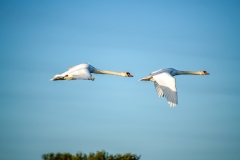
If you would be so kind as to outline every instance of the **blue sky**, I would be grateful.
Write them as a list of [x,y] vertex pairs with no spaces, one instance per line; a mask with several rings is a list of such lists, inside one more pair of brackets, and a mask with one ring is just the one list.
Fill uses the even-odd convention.
[[[112,154],[129,152],[140,155],[142,160],[157,160],[216,159],[220,160],[240,158],[240,124],[239,92],[240,88],[238,72],[240,71],[240,14],[238,1],[223,1],[219,0],[203,1],[104,1],[43,1],[38,2],[28,1],[0,1],[0,47],[1,59],[0,98],[1,102],[0,113],[0,159],[23,160],[41,159],[42,154],[52,152],[69,152],[74,154],[80,151],[86,153],[104,150]],[[137,81],[141,78],[156,70],[169,67],[177,69],[194,71],[203,70],[210,72],[211,76],[176,76],[179,101],[179,105],[171,109],[164,98],[159,99],[152,83]],[[135,77],[129,78],[106,75],[95,75],[95,81],[70,81],[52,82],[48,80],[56,74],[64,72],[70,66],[88,62],[96,68],[117,71],[129,71]]]

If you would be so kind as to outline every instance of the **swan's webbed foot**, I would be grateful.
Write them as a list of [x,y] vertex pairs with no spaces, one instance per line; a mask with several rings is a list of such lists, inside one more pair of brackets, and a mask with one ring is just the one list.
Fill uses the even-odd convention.
[[60,76],[59,77],[55,77],[52,79],[50,80],[54,81],[61,80],[65,80],[64,77]]

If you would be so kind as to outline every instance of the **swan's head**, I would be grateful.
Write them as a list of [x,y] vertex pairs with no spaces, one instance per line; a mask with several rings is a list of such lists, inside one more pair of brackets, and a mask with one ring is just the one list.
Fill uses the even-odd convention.
[[133,77],[133,75],[132,75],[128,72],[122,72],[123,74],[123,76],[128,77]]
[[211,74],[206,71],[202,70],[203,71],[199,71],[200,75],[208,75]]

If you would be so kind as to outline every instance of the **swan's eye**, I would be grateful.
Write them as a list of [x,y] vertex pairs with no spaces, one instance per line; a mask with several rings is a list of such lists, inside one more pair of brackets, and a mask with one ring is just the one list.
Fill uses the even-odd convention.
[[134,77],[128,72],[126,72],[126,75],[129,77]]
[[210,74],[206,71],[204,71],[202,72],[206,75],[208,75]]

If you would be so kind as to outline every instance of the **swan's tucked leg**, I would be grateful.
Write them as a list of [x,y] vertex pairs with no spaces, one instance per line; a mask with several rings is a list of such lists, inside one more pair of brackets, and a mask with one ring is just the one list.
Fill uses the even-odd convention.
[[61,80],[65,80],[63,76],[58,76],[51,79],[53,81]]

